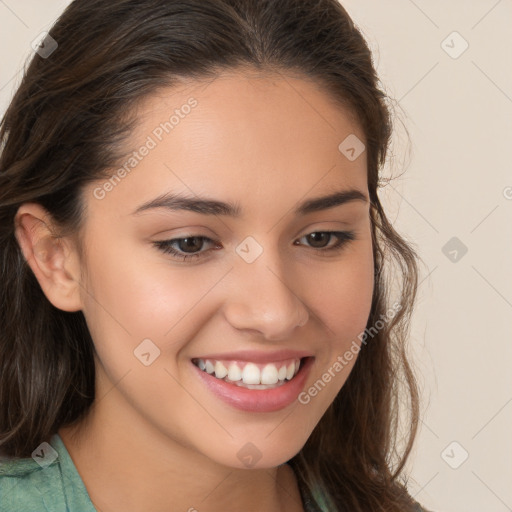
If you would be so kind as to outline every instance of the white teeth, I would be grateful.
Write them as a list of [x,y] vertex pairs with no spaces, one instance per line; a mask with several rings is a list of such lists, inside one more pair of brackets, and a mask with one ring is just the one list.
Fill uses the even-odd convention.
[[210,362],[212,361],[206,360],[205,366],[206,372],[210,374],[214,373],[214,365]]
[[287,366],[282,363],[271,363],[267,364],[260,370],[260,366],[250,362],[245,364],[242,371],[237,363],[233,361],[225,364],[220,361],[198,358],[194,362],[200,369],[214,376],[219,379],[252,389],[265,389],[283,384],[286,380],[290,380],[298,373],[300,365],[300,358],[293,361]]
[[278,370],[274,364],[267,364],[261,372],[261,384],[276,384],[278,381]]
[[260,370],[255,364],[251,363],[247,363],[244,368],[242,372],[242,379],[245,384],[260,384]]
[[234,382],[239,381],[242,379],[242,372],[236,363],[232,363],[229,365],[228,378],[229,380]]
[[291,380],[293,378],[295,371],[295,364],[293,361],[287,368],[286,378],[287,380]]
[[215,376],[220,379],[223,379],[228,373],[228,371],[224,365],[219,361],[218,360],[215,364]]

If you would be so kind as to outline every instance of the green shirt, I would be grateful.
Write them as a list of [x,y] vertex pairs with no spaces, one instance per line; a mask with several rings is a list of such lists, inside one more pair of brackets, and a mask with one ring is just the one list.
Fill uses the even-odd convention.
[[[90,499],[84,484],[75,467],[73,462],[59,435],[55,434],[50,441],[50,445],[57,453],[56,459],[54,453],[44,453],[41,464],[36,461],[37,457],[17,459],[0,461],[0,512],[97,512]],[[43,450],[38,454],[43,456]]]
[[[97,512],[90,498],[83,482],[60,436],[56,433],[50,440],[50,449],[43,449],[35,453],[33,458],[0,459],[0,512]],[[311,504],[309,495],[301,490],[305,512],[321,512]]]

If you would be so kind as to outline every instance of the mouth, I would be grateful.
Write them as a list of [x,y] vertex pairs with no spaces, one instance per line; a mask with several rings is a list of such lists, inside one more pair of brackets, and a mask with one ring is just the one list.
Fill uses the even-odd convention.
[[306,358],[297,358],[264,364],[259,364],[254,362],[240,361],[225,361],[221,360],[196,358],[191,360],[199,369],[214,377],[227,383],[248,389],[256,389],[263,390],[278,387],[293,379],[297,374],[301,366]]
[[213,358],[195,358],[191,360],[197,374],[208,389],[225,402],[238,409],[250,412],[270,412],[282,409],[293,403],[303,389],[306,380],[314,360],[313,356],[294,358],[274,362],[260,363],[249,361],[212,359]]

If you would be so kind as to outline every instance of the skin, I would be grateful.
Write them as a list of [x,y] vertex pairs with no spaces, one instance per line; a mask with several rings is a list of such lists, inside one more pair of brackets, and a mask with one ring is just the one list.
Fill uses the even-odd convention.
[[[101,201],[94,196],[95,183],[83,189],[88,211],[82,235],[87,253],[81,260],[72,236],[57,241],[52,235],[52,220],[42,207],[32,202],[21,205],[16,217],[16,237],[49,302],[65,311],[83,311],[96,347],[96,400],[85,422],[58,430],[98,511],[149,511],[192,510],[213,512],[234,509],[296,512],[303,509],[294,473],[286,462],[300,450],[346,380],[356,360],[355,356],[307,405],[296,402],[276,412],[254,413],[237,410],[213,395],[196,375],[189,359],[203,354],[248,349],[264,351],[287,348],[311,351],[316,359],[304,389],[311,387],[366,327],[374,283],[369,202],[355,201],[298,218],[293,211],[298,202],[354,187],[368,196],[365,152],[351,162],[337,148],[350,133],[365,138],[357,122],[311,81],[287,75],[230,72],[208,83],[193,82],[160,91],[139,104],[137,127],[127,142],[127,152],[138,149],[160,123],[193,97],[199,104]],[[137,216],[131,214],[140,205],[168,191],[238,202],[244,212],[240,219],[155,208]],[[186,264],[157,249],[151,242],[200,235],[221,243],[218,251],[211,242],[195,249],[204,256]],[[340,250],[322,254],[314,248],[335,245],[336,237],[316,243],[305,235],[328,231],[353,230],[357,236]],[[146,337],[160,349],[160,356],[149,366],[142,365],[133,352]],[[250,265],[234,249],[249,235],[263,247],[263,253]],[[249,470],[236,455],[248,441],[257,446],[262,458]],[[184,252],[187,246],[173,244]]]

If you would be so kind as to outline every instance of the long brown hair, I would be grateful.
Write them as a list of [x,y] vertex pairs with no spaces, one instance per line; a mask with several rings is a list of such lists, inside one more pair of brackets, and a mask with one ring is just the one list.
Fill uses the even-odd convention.
[[[49,32],[58,45],[51,55],[33,57],[0,125],[0,447],[6,456],[25,457],[60,428],[83,419],[95,398],[94,346],[82,312],[69,313],[55,308],[46,298],[15,240],[14,217],[21,203],[34,201],[45,207],[60,228],[56,236],[79,234],[84,221],[83,185],[109,176],[108,172],[122,155],[122,142],[136,123],[133,106],[160,87],[176,84],[181,77],[201,80],[215,77],[222,71],[248,66],[258,70],[298,74],[313,81],[341,105],[353,111],[365,134],[375,270],[375,287],[367,329],[373,328],[371,338],[364,343],[350,376],[300,452],[291,461],[302,487],[308,490],[323,511],[405,511],[414,509],[402,473],[416,433],[419,413],[417,385],[406,355],[409,322],[416,295],[418,274],[416,253],[387,220],[377,193],[382,184],[379,173],[385,162],[393,127],[389,99],[381,89],[367,44],[343,7],[335,0],[74,0]],[[391,286],[393,262],[401,279],[398,311],[388,322],[381,322],[391,307]],[[399,405],[405,401],[407,416],[405,431]],[[405,444],[398,449],[397,438]]]

